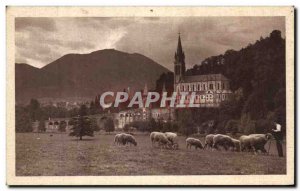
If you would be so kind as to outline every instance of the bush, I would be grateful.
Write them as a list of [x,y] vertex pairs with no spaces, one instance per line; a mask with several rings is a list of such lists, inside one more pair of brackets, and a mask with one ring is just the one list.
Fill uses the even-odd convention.
[[29,113],[26,108],[20,107],[16,107],[16,118],[15,120],[16,132],[32,132],[33,130],[32,126],[32,122],[31,122]]
[[230,120],[226,123],[226,127],[225,128],[227,133],[232,133],[233,135],[237,133],[239,131],[240,127],[240,121],[238,120]]
[[257,120],[255,123],[255,132],[258,133],[268,133],[272,132],[272,128],[273,130],[275,126],[272,121],[261,119],[262,120]]
[[225,134],[226,132],[226,126],[227,120],[222,120],[224,121],[220,121],[216,124],[214,133],[216,133]]
[[112,119],[110,118],[108,118],[105,123],[105,127],[104,125],[105,131],[109,133],[114,131],[115,129],[114,123]]
[[239,131],[245,134],[250,134],[255,133],[255,121],[251,119],[250,115],[247,113],[245,114],[243,114],[241,118],[241,125]]

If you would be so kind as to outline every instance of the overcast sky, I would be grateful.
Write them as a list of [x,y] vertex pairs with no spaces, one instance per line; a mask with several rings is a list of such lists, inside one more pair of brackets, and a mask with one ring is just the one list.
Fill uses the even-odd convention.
[[189,68],[196,64],[200,64],[202,60],[208,57],[223,54],[226,50],[231,49],[239,50],[241,48],[246,46],[250,43],[254,43],[258,38],[268,36],[271,31],[275,29],[282,31],[282,36],[285,37],[285,26],[284,17],[179,17],[175,18],[167,17],[150,17],[146,18],[16,18],[16,22],[15,26],[16,32],[16,63],[26,63],[40,68],[68,53],[89,53],[98,50],[111,48],[130,53],[140,53],[150,58],[173,71],[174,54],[177,46],[178,33],[180,30],[183,48],[186,56],[186,65]]

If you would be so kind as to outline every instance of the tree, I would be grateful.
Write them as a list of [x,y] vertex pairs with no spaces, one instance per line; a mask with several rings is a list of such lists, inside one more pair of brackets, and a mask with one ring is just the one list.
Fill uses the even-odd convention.
[[154,118],[151,117],[149,121],[149,132],[156,131],[157,129],[157,124]]
[[129,132],[130,125],[129,124],[125,124],[123,128],[124,133],[125,132]]
[[16,126],[16,132],[32,132],[33,130],[32,126],[32,122],[31,122],[29,114],[26,108],[17,106],[16,109],[16,122],[15,120]]
[[91,115],[93,115],[97,113],[97,111],[95,103],[92,101],[90,102],[89,113]]
[[61,121],[59,124],[59,131],[62,132],[66,132],[67,123],[65,121]]
[[97,132],[100,131],[100,128],[98,124],[97,123],[96,119],[95,118],[91,118],[91,125],[93,130]]
[[45,132],[46,131],[45,124],[45,119],[43,118],[42,117],[39,121],[38,131],[41,132]]
[[114,119],[108,118],[105,123],[105,127],[104,127],[106,132],[110,133],[111,132],[115,131],[115,128],[113,120]]
[[190,109],[185,109],[183,110],[179,110],[178,113],[178,122],[180,126],[179,131],[183,134],[187,136],[196,132],[196,125],[192,117],[192,113]]
[[236,134],[240,128],[240,121],[238,120],[229,120],[226,124],[226,128],[225,126],[226,132],[229,132],[233,134]]
[[87,109],[85,105],[82,105],[80,108],[79,114],[81,114],[77,117],[73,117],[71,121],[71,123],[73,126],[71,129],[71,133],[68,135],[72,136],[79,137],[80,140],[82,140],[82,137],[85,136],[89,136],[93,137],[94,133],[94,131],[91,120],[90,118],[86,116],[87,114]]
[[39,104],[38,100],[34,99],[31,99],[29,106],[28,105],[29,113],[31,121],[35,121],[39,119],[40,117],[40,102]]

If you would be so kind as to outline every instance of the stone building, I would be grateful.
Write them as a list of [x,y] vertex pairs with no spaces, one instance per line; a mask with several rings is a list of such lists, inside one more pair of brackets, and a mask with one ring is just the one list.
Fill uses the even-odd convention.
[[[184,103],[188,105],[190,101],[191,96],[191,92],[195,92],[196,94],[194,101],[195,104],[200,104],[200,107],[219,107],[220,103],[228,99],[232,93],[230,89],[229,81],[223,74],[219,74],[197,75],[189,76],[185,75],[186,70],[185,63],[185,55],[182,47],[180,35],[179,34],[177,50],[175,53],[174,70],[174,91],[179,92],[187,92],[189,93],[184,102]],[[176,99],[176,103],[179,103],[179,101],[182,98],[178,95]]]

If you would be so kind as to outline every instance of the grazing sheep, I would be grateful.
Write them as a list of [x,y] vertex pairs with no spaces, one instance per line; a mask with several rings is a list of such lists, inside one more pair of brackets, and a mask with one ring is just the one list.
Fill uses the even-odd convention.
[[251,137],[247,135],[243,135],[238,139],[240,140],[241,150],[241,151],[245,152],[244,151],[248,152],[251,151],[251,147],[250,142]]
[[240,152],[241,150],[241,142],[239,140],[232,138],[231,138],[234,145],[233,150],[234,148],[234,151]]
[[264,147],[267,142],[272,136],[269,132],[268,134],[255,134],[245,135],[241,136],[239,140],[240,140],[241,144],[241,151],[254,151],[255,153],[259,150],[264,153],[266,153],[266,151]]
[[165,132],[165,134],[168,139],[172,144],[173,149],[178,149],[179,147],[178,141],[178,137],[176,133],[170,132]]
[[125,141],[125,146],[127,144],[137,146],[137,144],[136,140],[134,136],[130,134],[123,134],[122,138],[123,140],[123,144]]
[[159,132],[151,132],[150,137],[150,141],[151,139],[152,146],[155,146],[155,135],[161,133]]
[[190,150],[193,145],[195,148],[196,149],[200,148],[198,149],[203,149],[203,146],[200,140],[195,138],[187,138],[186,141],[186,148],[190,148]]
[[272,136],[270,133],[266,133],[268,134],[255,134],[249,135],[250,137],[250,144],[252,149],[255,153],[259,150],[263,153],[267,153],[267,152],[264,147],[265,145]]
[[234,149],[234,144],[231,137],[227,135],[219,134],[218,134],[213,137],[213,148],[214,148],[218,150],[219,150],[219,146],[222,146],[227,152],[228,148],[233,147]]
[[210,134],[205,137],[205,142],[204,149],[207,148],[207,147],[212,149],[213,147],[213,137],[216,135]]
[[157,142],[160,147],[166,148],[170,148],[172,145],[172,143],[170,142],[165,134],[160,132],[153,132],[150,134],[150,138],[152,142],[152,146],[153,145]]
[[119,145],[123,144],[124,146],[125,142],[123,140],[124,133],[120,133],[122,134],[116,134],[114,140],[114,144]]

